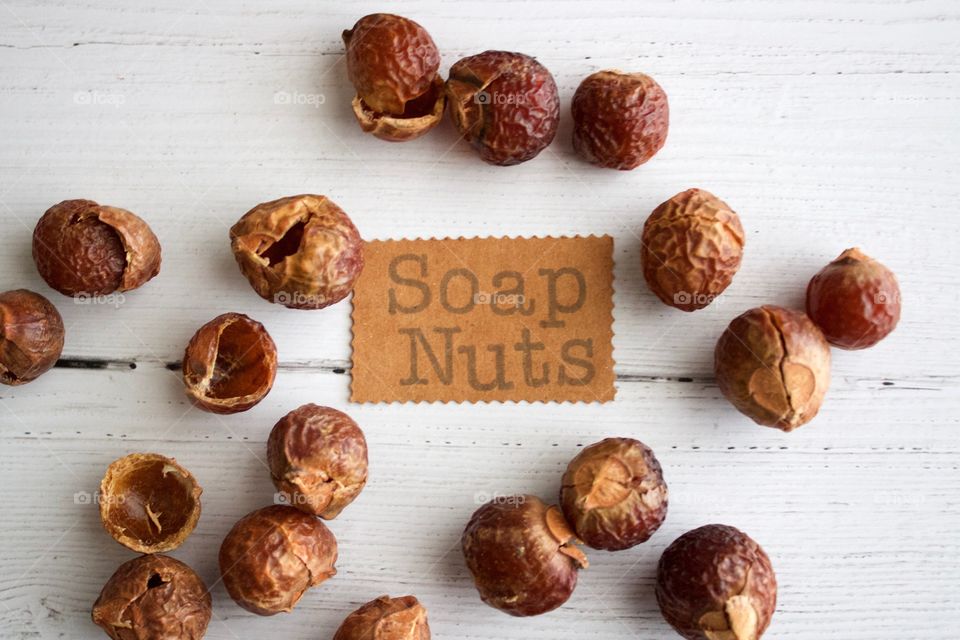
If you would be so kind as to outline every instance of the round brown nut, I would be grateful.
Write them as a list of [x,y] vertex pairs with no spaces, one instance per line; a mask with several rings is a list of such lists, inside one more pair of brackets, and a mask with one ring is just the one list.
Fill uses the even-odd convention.
[[212,612],[211,596],[201,578],[187,565],[173,558],[162,555],[144,555],[123,563],[104,586],[92,609],[93,622],[103,628],[109,637],[115,640],[199,640],[204,637]]
[[267,459],[274,485],[281,492],[288,503],[308,513],[327,519],[333,519],[358,496],[366,484],[368,468],[367,444],[363,433],[357,424],[346,414],[329,407],[307,404],[287,414],[274,427],[267,442]]
[[363,241],[348,215],[325,196],[299,195],[260,204],[244,215],[230,230],[232,249],[242,272],[259,295],[265,299],[294,309],[321,309],[342,300],[352,291],[354,282],[363,268]]
[[768,556],[758,544],[744,533],[731,526],[712,524],[684,533],[665,550],[659,561],[655,594],[664,619],[686,640],[759,640],[769,625],[776,608],[777,592],[776,578]]
[[274,505],[251,512],[236,523],[222,543],[219,554],[220,570],[223,582],[231,598],[239,605],[250,612],[265,616],[291,611],[309,587],[318,585],[336,574],[337,542],[332,532],[319,520],[295,508],[284,505]]
[[427,611],[413,595],[396,598],[382,596],[358,608],[346,618],[336,632],[333,640],[430,640],[431,636],[427,618]]
[[348,77],[358,92],[352,103],[354,113],[363,130],[387,141],[404,141],[419,137],[437,125],[442,118],[445,104],[444,83],[438,72],[440,55],[434,42],[425,29],[414,21],[397,15],[378,13],[362,17],[352,29],[343,32]]
[[669,109],[666,93],[654,79],[642,73],[625,73],[613,70],[595,72],[582,81],[574,95],[571,109],[574,122],[573,145],[577,153],[590,163],[607,168],[630,170],[646,162],[660,150],[666,141],[669,123]]
[[0,293],[0,383],[12,386],[24,384],[32,381],[53,367],[61,355],[64,344],[65,332],[62,318],[55,306],[41,295],[28,290],[21,289]]
[[66,200],[48,209],[36,225],[33,236],[33,256],[39,273],[49,286],[67,296],[97,296],[126,291],[140,287],[159,273],[161,262],[161,250],[159,242],[147,223],[133,213],[123,209],[100,205],[92,200]]
[[263,325],[242,314],[228,313],[219,316],[202,326],[191,339],[186,349],[182,365],[182,369],[186,392],[201,409],[219,414],[230,414],[248,410],[261,401],[271,390],[276,375],[277,357],[275,344]]
[[608,438],[587,447],[570,462],[563,477],[560,501],[564,515],[579,539],[592,548],[613,551],[627,549],[648,540],[666,518],[668,503],[668,489],[663,479],[661,467],[652,450],[639,441],[628,438]]
[[855,350],[871,347],[884,338],[896,328],[901,312],[900,289],[896,278],[892,272],[882,264],[866,255],[856,248],[848,249],[814,276],[808,286],[806,296],[807,313],[823,332],[828,341],[839,348]]
[[684,311],[694,311],[706,307],[727,288],[740,267],[745,241],[745,235],[738,216],[728,205],[709,192],[695,188],[681,192],[658,206],[647,219],[642,234],[641,261],[644,277],[651,291],[664,303]]
[[538,498],[528,494],[506,498],[499,498],[480,507],[474,514],[463,532],[461,540],[464,557],[483,601],[490,606],[515,616],[534,616],[556,609],[568,600],[575,588],[579,569],[588,567],[587,557],[574,544],[575,536],[557,506],[547,506]]
[[775,427],[788,432],[810,421],[818,412],[830,383],[830,349],[820,330],[804,313],[770,305],[748,310],[733,320],[718,341],[715,350],[715,373],[720,390],[737,409],[761,425]]
[[478,151],[482,159],[489,163],[502,166],[519,164],[535,157],[552,142],[557,131],[559,120],[559,99],[555,81],[547,69],[533,58],[524,54],[501,51],[488,51],[459,60],[451,68],[446,90],[452,120],[460,134]]

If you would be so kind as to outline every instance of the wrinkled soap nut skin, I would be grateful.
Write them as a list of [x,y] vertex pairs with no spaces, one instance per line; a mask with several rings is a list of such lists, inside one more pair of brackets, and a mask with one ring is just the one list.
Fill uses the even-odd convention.
[[575,536],[564,519],[558,507],[547,505],[535,496],[523,495],[487,503],[476,511],[463,532],[461,540],[463,554],[482,600],[492,607],[514,616],[534,616],[556,609],[569,599],[576,585],[579,570],[588,566],[587,557],[574,544]]
[[48,209],[37,223],[33,236],[33,257],[39,273],[48,285],[67,296],[98,296],[127,291],[140,287],[159,273],[161,262],[161,248],[158,240],[146,222],[127,210],[101,205],[92,200],[66,200]]
[[817,273],[809,282],[806,295],[806,307],[808,315],[817,324],[831,344],[842,349],[857,350],[873,346],[892,332],[898,324],[901,312],[901,300],[900,289],[895,275],[884,265],[866,255],[855,247],[843,252],[840,256]]
[[613,551],[626,549],[647,541],[661,525],[667,514],[668,490],[663,478],[661,466],[652,450],[637,440],[626,438],[609,438],[587,447],[570,462],[563,477],[560,502],[564,515],[579,539],[592,548]]
[[230,230],[232,249],[241,271],[258,294],[266,300],[296,309],[320,309],[339,302],[349,294],[364,265],[362,238],[347,214],[324,195],[298,195],[260,204],[244,215]]
[[533,58],[524,54],[501,51],[487,51],[460,60],[451,67],[446,90],[452,120],[461,136],[475,148],[482,159],[491,164],[505,166],[518,164],[534,158],[554,140],[559,122],[559,99],[555,81],[547,69]]
[[219,563],[222,580],[231,598],[244,609],[259,615],[267,616],[291,611],[307,590],[336,575],[337,543],[332,532],[319,520],[293,507],[285,505],[273,505],[252,512],[237,522],[223,541],[219,555]]
[[657,207],[647,219],[642,233],[641,264],[644,277],[651,291],[665,304],[689,312],[706,307],[728,287],[740,267],[745,243],[745,235],[738,215],[724,202],[709,192],[694,188],[677,194]]
[[669,126],[669,108],[666,93],[654,79],[642,73],[625,73],[613,70],[595,72],[583,80],[574,94],[571,109],[574,122],[573,147],[582,158],[597,166],[621,170],[631,170],[648,161],[662,148],[666,140]]
[[715,350],[715,375],[721,392],[739,411],[761,425],[774,427],[788,432],[810,421],[817,415],[830,383],[830,352],[828,344],[819,329],[804,313],[775,306],[764,306],[749,310],[733,320],[718,341]]
[[54,305],[42,295],[23,289],[0,292],[0,383],[10,386],[17,386],[33,381],[54,366],[62,353],[65,337],[64,325],[60,314]]
[[665,550],[659,562],[655,592],[660,609],[667,622],[686,640],[759,640],[768,627],[776,608],[777,596],[776,576],[767,555],[759,545],[746,534],[731,526],[712,524],[684,533]]
[[431,635],[427,618],[427,611],[413,595],[394,598],[382,596],[358,608],[346,618],[338,629],[333,640],[430,640]]
[[267,460],[274,485],[284,496],[288,503],[305,512],[327,519],[333,519],[360,494],[366,483],[368,472],[368,452],[365,437],[358,425],[346,414],[333,408],[307,404],[287,414],[274,427],[267,442]]
[[106,583],[92,608],[92,619],[114,640],[199,640],[204,637],[212,614],[212,603],[210,593],[200,577],[187,565],[173,558],[162,555],[143,555],[122,564]]

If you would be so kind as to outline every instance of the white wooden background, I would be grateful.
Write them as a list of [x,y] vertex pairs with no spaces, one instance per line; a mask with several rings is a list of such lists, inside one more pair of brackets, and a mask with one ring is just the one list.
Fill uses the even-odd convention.
[[[781,587],[769,638],[909,639],[955,637],[960,595],[960,341],[957,252],[960,134],[960,8],[953,0],[541,2],[319,2],[315,0],[140,2],[121,0],[0,0],[0,290],[27,286],[52,297],[66,319],[65,363],[28,387],[0,389],[0,636],[7,638],[103,638],[89,620],[90,606],[114,568],[134,555],[103,533],[95,508],[74,498],[93,491],[110,460],[135,450],[175,455],[205,487],[200,525],[176,555],[214,585],[219,543],[236,518],[273,500],[263,460],[266,435],[279,416],[307,401],[345,408],[363,427],[371,445],[371,483],[332,526],[340,542],[339,576],[306,596],[292,614],[263,619],[243,612],[216,583],[210,638],[327,638],[351,609],[381,593],[417,595],[426,604],[436,639],[673,638],[657,609],[651,589],[658,555],[680,532],[708,522],[732,523],[753,535],[771,555]],[[303,191],[328,194],[347,211],[367,238],[449,235],[610,233],[616,237],[616,350],[619,396],[611,405],[349,405],[349,302],[317,313],[290,311],[259,300],[238,272],[227,242],[227,227],[255,203]],[[512,619],[480,604],[459,554],[458,538],[479,497],[525,491],[553,498],[563,469],[579,447],[609,435],[637,436],[656,450],[671,488],[669,518],[650,543],[620,554],[595,553],[569,605],[540,619]],[[339,33],[363,14],[380,10],[403,13],[425,24],[443,52],[443,71],[458,58],[492,47],[537,55],[558,80],[564,107],[556,143],[535,160],[511,169],[484,165],[446,123],[420,141],[393,146],[363,134],[353,121]],[[816,421],[791,435],[753,425],[724,402],[711,378],[713,342],[733,315],[764,302],[799,306],[808,277],[845,248],[857,244],[898,273],[905,298],[901,327],[878,347],[858,353],[834,352],[834,384]],[[32,225],[50,204],[78,196],[128,208],[148,219],[164,245],[162,275],[115,307],[77,305],[44,286],[29,257]],[[743,268],[721,300],[692,316],[664,307],[645,288],[638,268],[638,231],[653,206],[690,185],[708,188],[740,212],[748,237]],[[671,108],[670,140],[654,161],[630,174],[597,169],[578,161],[570,146],[569,100],[581,77],[609,67],[649,72],[667,89]],[[278,343],[281,365],[274,391],[254,410],[224,419],[190,408],[174,368],[196,327],[226,310],[247,313],[264,322]]]

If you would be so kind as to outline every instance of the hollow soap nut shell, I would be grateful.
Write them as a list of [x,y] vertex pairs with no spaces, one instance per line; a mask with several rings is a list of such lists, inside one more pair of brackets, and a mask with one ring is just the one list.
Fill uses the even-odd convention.
[[663,553],[658,564],[655,594],[664,619],[686,640],[759,640],[768,627],[776,608],[777,594],[776,577],[768,556],[760,546],[746,534],[731,526],[712,524],[689,531],[678,538]]
[[452,121],[461,135],[477,150],[484,161],[497,165],[514,165],[534,158],[554,140],[559,122],[559,99],[555,81],[547,69],[533,58],[524,54],[501,51],[487,51],[460,60],[451,67],[446,90]]
[[28,290],[20,289],[0,293],[0,383],[11,386],[18,386],[32,381],[53,367],[62,353],[65,337],[65,331],[61,315],[53,304],[43,296]]
[[67,296],[92,296],[105,295],[118,291],[124,292],[140,287],[159,273],[161,262],[161,248],[158,240],[146,222],[128,210],[98,204],[90,200],[77,199],[64,201],[48,209],[36,224],[33,236],[33,257],[39,273],[49,286]]
[[608,438],[583,449],[569,464],[563,477],[560,502],[564,515],[579,539],[592,548],[613,551],[627,549],[648,540],[666,518],[668,503],[668,489],[663,479],[661,466],[652,450],[639,441],[628,438]]
[[430,640],[431,636],[427,616],[427,611],[413,595],[394,598],[383,596],[365,604],[348,616],[337,630],[333,640]]
[[327,519],[333,519],[360,494],[366,483],[368,471],[368,452],[365,437],[358,425],[346,414],[333,408],[307,404],[287,414],[272,428],[267,445],[267,459],[274,485],[287,499],[288,503],[305,512]]
[[159,554],[140,556],[121,565],[106,583],[92,608],[92,618],[113,640],[200,640],[204,636],[212,614],[212,603],[210,593],[200,577],[187,565],[173,558]]
[[265,616],[291,611],[307,590],[323,582],[336,574],[337,542],[332,532],[319,520],[291,506],[273,505],[252,512],[237,522],[223,541],[218,555],[222,580],[230,596],[238,605],[251,612]]
[[806,305],[807,313],[823,332],[828,342],[837,347],[850,350],[864,349],[873,346],[892,332],[898,324],[901,311],[901,299],[899,286],[895,275],[884,265],[866,255],[855,247],[844,251],[840,256],[817,273],[808,284],[806,295]]
[[297,309],[320,309],[340,301],[352,291],[353,285],[363,268],[363,241],[348,215],[324,195],[297,195],[259,204],[243,216],[230,230],[232,249],[241,270],[257,293],[266,300]]
[[642,233],[641,262],[644,277],[651,291],[665,304],[689,312],[706,307],[729,286],[740,266],[745,242],[745,236],[739,217],[726,203],[707,191],[694,188],[680,193],[659,205],[647,219]]
[[548,506],[537,497],[526,495],[488,502],[475,512],[464,531],[461,540],[464,557],[483,602],[512,616],[534,616],[556,609],[568,600],[576,586],[579,569],[588,567],[587,557],[574,544],[574,535],[557,506]]
[[601,167],[623,170],[631,170],[651,159],[663,146],[666,140],[669,126],[669,108],[666,93],[654,79],[642,73],[625,73],[613,70],[595,72],[583,80],[575,92],[570,109],[574,120],[573,145],[576,152],[587,161]]
[[195,528],[201,513],[201,488],[192,474],[173,459],[154,453],[134,453],[114,461],[108,468],[100,484],[99,506],[101,521],[105,529],[117,542],[137,552],[154,553],[169,551],[179,547]]
[[830,383],[830,349],[820,330],[804,313],[775,306],[762,306],[747,311],[733,320],[718,340],[715,350],[715,374],[721,392],[741,412],[761,425],[775,427],[788,432],[810,421],[818,412]]

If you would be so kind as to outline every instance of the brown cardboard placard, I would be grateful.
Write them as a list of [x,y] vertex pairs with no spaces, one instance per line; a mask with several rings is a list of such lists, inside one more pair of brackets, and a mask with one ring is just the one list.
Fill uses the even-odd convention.
[[516,238],[458,238],[372,241],[365,244],[365,267],[353,290],[352,402],[446,402],[537,401],[608,402],[615,397],[612,338],[613,280],[613,241],[611,236]]

